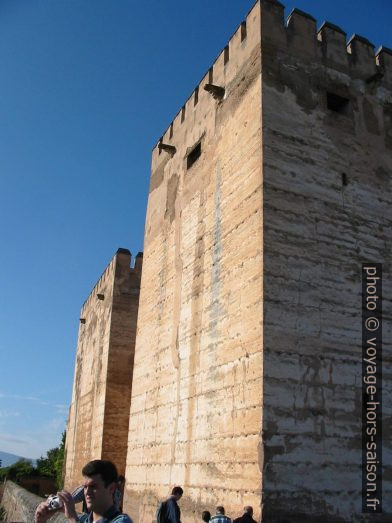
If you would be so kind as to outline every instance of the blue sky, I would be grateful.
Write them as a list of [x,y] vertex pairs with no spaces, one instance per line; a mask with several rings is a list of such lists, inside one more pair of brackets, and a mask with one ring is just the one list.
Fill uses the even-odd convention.
[[[0,0],[0,210],[1,236],[0,261],[0,450],[35,458],[58,444],[65,425],[71,394],[80,307],[118,247],[128,247],[135,256],[143,247],[144,223],[152,148],[253,4],[253,0],[164,0]],[[380,45],[392,48],[392,2],[388,0],[297,0],[285,2],[287,15],[294,6],[310,13],[320,22],[327,20],[341,26],[350,35],[355,32]]]

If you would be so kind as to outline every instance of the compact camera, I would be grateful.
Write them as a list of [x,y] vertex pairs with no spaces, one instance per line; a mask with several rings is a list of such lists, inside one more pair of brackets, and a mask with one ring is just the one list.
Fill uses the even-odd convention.
[[[53,494],[53,495],[48,496],[47,501],[47,503],[49,510],[56,510],[62,507],[63,507],[63,503],[61,499],[60,499],[58,495]],[[84,486],[80,486],[72,492],[71,495],[75,503],[83,502],[84,498]]]
[[60,508],[64,505],[63,504],[60,498],[56,495],[50,495],[49,497],[48,495],[47,502],[48,508],[51,510],[55,510]]

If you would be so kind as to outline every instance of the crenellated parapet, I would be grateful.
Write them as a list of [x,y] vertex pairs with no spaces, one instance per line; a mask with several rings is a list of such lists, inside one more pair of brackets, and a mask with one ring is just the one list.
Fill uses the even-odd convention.
[[179,144],[187,142],[188,149],[198,140],[204,130],[200,124],[203,119],[208,123],[208,115],[212,112],[230,96],[230,86],[243,65],[250,57],[255,46],[261,44],[261,60],[270,58],[277,63],[271,66],[279,67],[279,53],[288,54],[293,62],[305,62],[315,69],[322,69],[346,75],[349,79],[362,81],[367,84],[380,84],[390,89],[392,85],[392,50],[382,46],[375,54],[374,45],[365,37],[355,34],[348,39],[345,31],[335,24],[325,21],[318,27],[316,19],[310,14],[295,8],[285,20],[284,5],[277,0],[258,0],[244,20],[238,27],[224,48],[198,84],[154,147],[152,154],[152,169],[168,159],[180,154],[182,161],[188,150],[179,150]]
[[[199,82],[152,150],[152,170],[165,159],[179,156],[183,158],[189,148],[198,140],[209,124],[209,117],[215,110],[230,94],[231,90],[230,86],[233,82],[243,66],[250,58],[255,49],[260,43],[260,5],[258,1],[237,28],[224,48]],[[187,147],[183,150],[178,146],[187,141]]]
[[325,20],[317,30],[317,21],[309,14],[294,8],[285,21],[284,14],[284,5],[276,0],[261,0],[262,18],[262,45],[272,45],[276,48],[282,50],[298,59],[315,61],[315,63],[346,74],[353,78],[357,78],[367,81],[376,78],[391,86],[391,51],[383,46],[375,53],[373,44],[367,39],[362,36],[355,34],[347,41],[347,34],[343,29]]
[[[134,267],[131,267],[132,259],[131,252],[127,249],[123,248],[119,248],[97,281],[88,297],[83,304],[81,310],[81,324],[85,323],[85,312],[91,304],[93,300],[97,300],[104,301],[107,290],[112,291],[113,278],[118,264],[119,263],[124,266],[128,267],[131,273],[136,275],[140,278],[142,269],[143,253],[139,252],[135,258],[134,263]],[[108,285],[110,286],[110,290],[108,289]]]

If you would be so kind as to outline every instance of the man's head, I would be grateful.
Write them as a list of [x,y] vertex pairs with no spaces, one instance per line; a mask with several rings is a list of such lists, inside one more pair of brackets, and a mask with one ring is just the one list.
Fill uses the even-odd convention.
[[202,520],[206,523],[208,523],[210,521],[211,517],[211,513],[208,511],[203,511],[202,514]]
[[223,506],[217,506],[216,509],[216,514],[220,514],[223,515],[225,514],[225,510]]
[[253,516],[253,508],[250,506],[245,506],[244,509],[244,513],[246,514],[250,514],[248,515]]
[[84,494],[88,510],[100,515],[103,515],[113,504],[113,495],[116,488],[118,477],[116,466],[111,462],[106,460],[92,460],[83,467],[82,472],[84,479]]
[[172,489],[171,495],[175,497],[176,501],[177,501],[181,498],[183,494],[183,489],[179,486],[177,486]]

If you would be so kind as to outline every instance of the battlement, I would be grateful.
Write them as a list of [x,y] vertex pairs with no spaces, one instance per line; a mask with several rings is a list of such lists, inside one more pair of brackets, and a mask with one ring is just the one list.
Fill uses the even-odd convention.
[[[249,12],[245,19],[237,28],[227,44],[190,95],[173,120],[154,147],[152,153],[153,168],[161,159],[161,154],[173,156],[178,152],[178,148],[186,134],[185,128],[204,118],[217,105],[230,96],[230,85],[256,46],[261,46],[261,56],[281,52],[291,56],[292,60],[314,62],[314,67],[320,67],[346,74],[349,78],[369,83],[378,83],[392,89],[392,50],[381,46],[376,53],[373,44],[363,36],[354,33],[347,41],[347,33],[335,24],[325,21],[317,28],[317,21],[313,16],[296,8],[291,11],[286,21],[284,15],[284,5],[277,0],[258,0]],[[220,96],[215,96],[211,85],[222,90]],[[188,147],[197,139],[197,135],[191,139],[187,135]]]
[[108,279],[114,277],[115,269],[119,262],[123,265],[129,267],[130,272],[141,275],[143,256],[143,252],[138,252],[134,262],[134,267],[131,267],[132,257],[131,252],[127,249],[123,248],[119,248],[97,281],[88,297],[83,304],[81,310],[81,319],[83,318],[85,309],[91,302],[91,300],[104,300],[104,293],[102,292]]
[[391,55],[389,50],[382,47],[375,53],[373,44],[365,37],[355,34],[347,41],[347,35],[344,29],[325,20],[317,30],[317,20],[309,14],[294,8],[285,22],[284,15],[284,6],[276,0],[260,0],[262,5],[262,36],[263,44],[272,44],[279,49],[284,50],[295,58],[307,60],[311,58],[319,65],[345,73],[353,79],[359,79],[369,82],[377,79],[391,86]]
[[[255,47],[260,44],[260,5],[257,1],[245,18],[230,37],[227,44],[222,50],[192,92],[159,140],[153,148],[153,164],[158,161],[158,157],[164,153],[160,144],[174,145],[184,136],[183,128],[190,122],[201,119],[219,100],[213,96],[212,92],[205,89],[205,85],[221,86],[225,87],[225,98],[227,94],[227,87],[233,80],[243,64],[250,56]],[[176,151],[166,150],[173,155]]]

